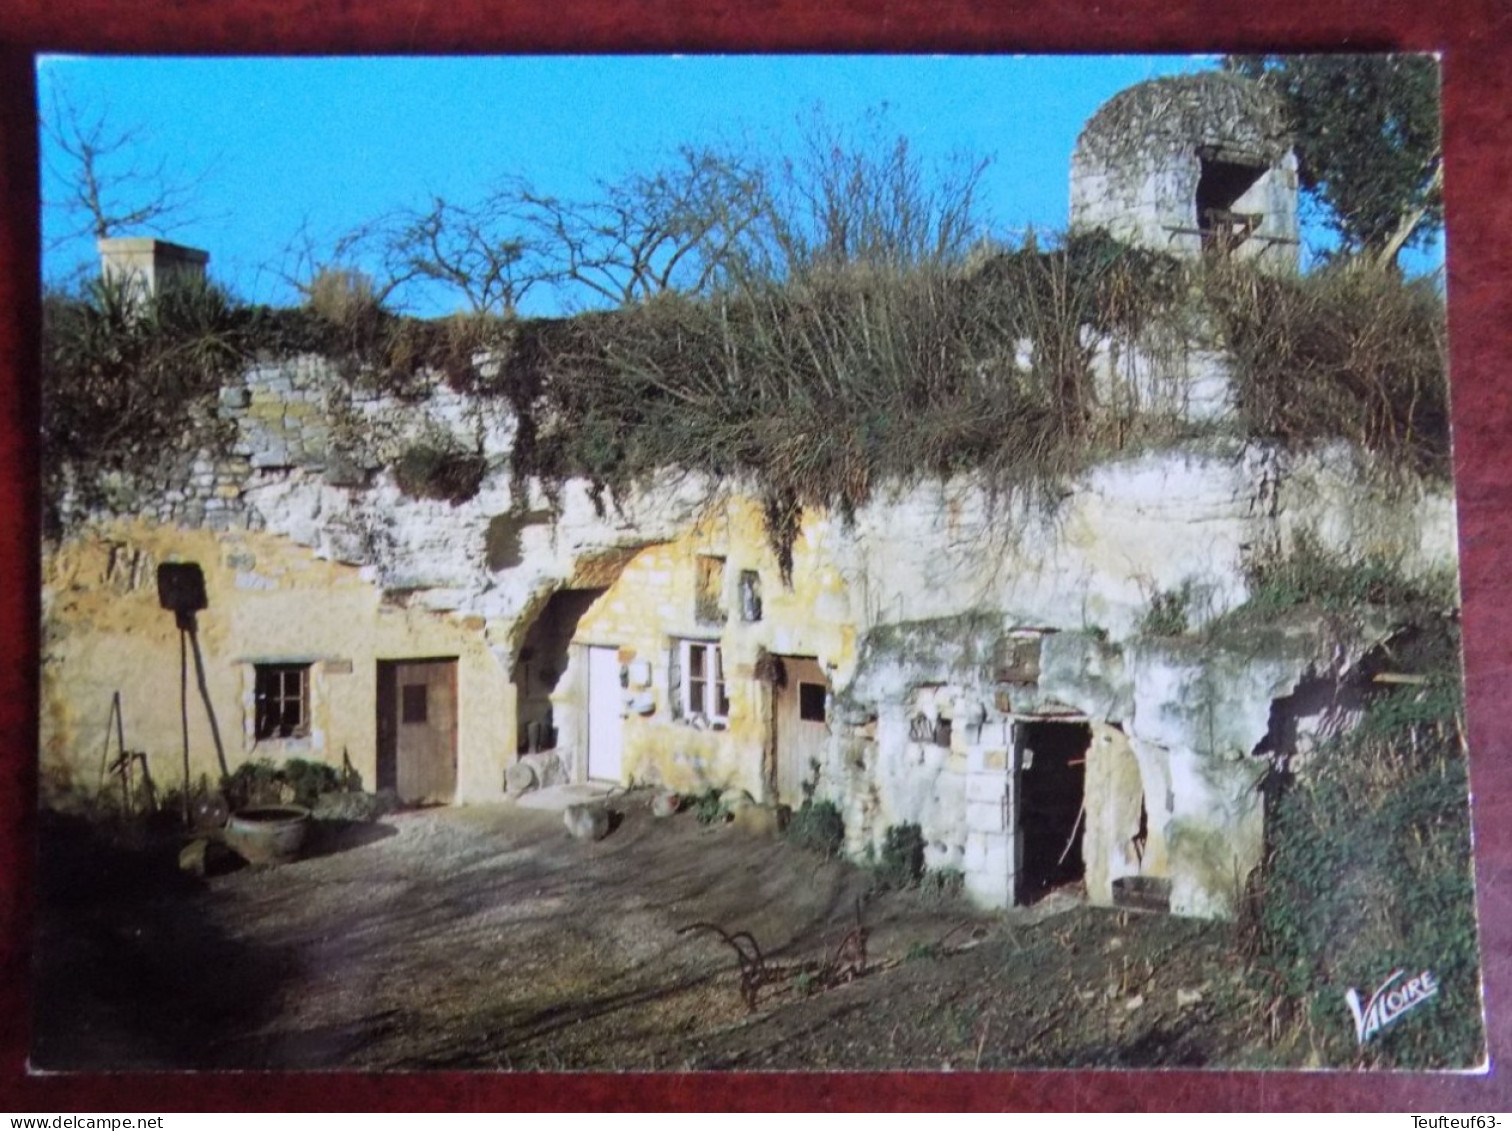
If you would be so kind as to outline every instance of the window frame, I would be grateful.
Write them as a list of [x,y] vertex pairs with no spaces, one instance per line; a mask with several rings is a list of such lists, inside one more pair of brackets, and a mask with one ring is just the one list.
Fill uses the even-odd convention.
[[[311,662],[257,662],[253,664],[253,704],[252,737],[255,742],[304,740],[309,738],[312,729],[311,690]],[[278,687],[272,698],[277,705],[277,710],[264,710],[270,696],[264,689],[264,678],[278,678]],[[290,702],[297,704],[299,720],[285,733],[283,719]],[[290,694],[287,680],[292,676],[297,676],[297,689]]]
[[[699,717],[711,723],[727,723],[730,715],[729,682],[724,668],[721,642],[715,640],[683,638],[678,641],[679,677],[678,693],[684,719]],[[697,675],[694,671],[694,653],[702,654],[703,670]],[[695,706],[695,688],[700,702]]]
[[694,600],[694,620],[701,625],[717,626],[727,623],[729,614],[726,599],[727,559],[724,555],[698,554],[695,559]]
[[[798,713],[799,721],[828,726],[828,689],[825,684],[809,680],[800,679],[796,681],[798,692]],[[813,713],[809,713],[809,701],[817,697],[818,707],[817,718]],[[804,694],[807,688],[817,692],[817,696]]]

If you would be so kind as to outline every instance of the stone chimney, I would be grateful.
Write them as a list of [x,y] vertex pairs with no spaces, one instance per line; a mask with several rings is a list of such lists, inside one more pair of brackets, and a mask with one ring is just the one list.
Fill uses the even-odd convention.
[[103,279],[127,282],[138,301],[154,296],[171,280],[201,282],[205,277],[209,252],[150,237],[116,237],[97,240]]

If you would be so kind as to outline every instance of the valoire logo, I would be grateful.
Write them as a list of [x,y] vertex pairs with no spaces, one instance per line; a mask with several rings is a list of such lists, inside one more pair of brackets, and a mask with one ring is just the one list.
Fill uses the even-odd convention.
[[1359,993],[1353,988],[1347,989],[1345,996],[1353,1017],[1359,1043],[1363,1044],[1375,1034],[1390,1025],[1406,1012],[1437,995],[1438,985],[1432,972],[1426,970],[1397,988],[1392,988],[1405,973],[1401,968],[1391,974],[1375,991],[1362,1010]]

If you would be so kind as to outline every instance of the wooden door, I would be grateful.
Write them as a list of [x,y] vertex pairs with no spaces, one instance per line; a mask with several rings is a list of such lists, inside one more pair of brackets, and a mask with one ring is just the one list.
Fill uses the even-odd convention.
[[796,807],[803,801],[802,785],[813,778],[812,760],[823,761],[830,733],[827,721],[827,703],[828,681],[814,658],[779,656],[783,668],[783,679],[775,693],[775,782],[778,802]]
[[623,755],[623,710],[624,690],[621,684],[618,650],[612,647],[588,647],[588,691],[587,702],[588,728],[587,777],[617,782],[621,780]]
[[451,802],[455,799],[457,776],[457,680],[455,659],[379,661],[378,709],[379,713],[378,787],[393,789],[405,803]]

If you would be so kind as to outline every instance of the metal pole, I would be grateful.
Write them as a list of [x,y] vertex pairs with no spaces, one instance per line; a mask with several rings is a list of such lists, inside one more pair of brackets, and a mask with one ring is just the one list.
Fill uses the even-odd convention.
[[181,650],[181,717],[183,744],[183,770],[182,815],[184,825],[188,826],[191,820],[190,807],[190,770],[189,737],[187,707],[187,633],[181,626],[180,630]]

